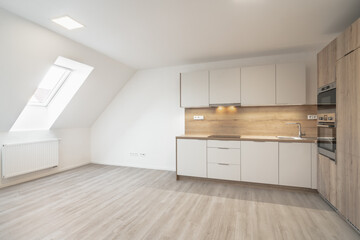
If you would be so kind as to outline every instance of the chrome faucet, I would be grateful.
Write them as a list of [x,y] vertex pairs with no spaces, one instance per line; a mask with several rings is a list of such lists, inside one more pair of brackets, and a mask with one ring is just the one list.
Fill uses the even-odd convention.
[[298,135],[298,137],[301,138],[306,134],[302,134],[301,127],[301,123],[285,123],[288,125],[297,125],[298,127],[298,132],[299,130]]

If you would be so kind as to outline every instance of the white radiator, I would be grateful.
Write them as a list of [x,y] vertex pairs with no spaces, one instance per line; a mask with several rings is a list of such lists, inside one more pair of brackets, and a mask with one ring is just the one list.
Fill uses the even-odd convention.
[[2,150],[2,177],[7,178],[24,174],[36,171],[58,166],[59,158],[59,139],[51,139],[47,140],[34,142],[18,143],[4,144]]

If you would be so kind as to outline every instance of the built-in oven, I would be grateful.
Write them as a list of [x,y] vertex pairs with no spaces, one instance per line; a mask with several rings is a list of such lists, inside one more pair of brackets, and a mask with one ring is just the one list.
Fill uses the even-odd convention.
[[323,155],[331,159],[332,160],[336,161],[336,124],[335,113],[320,113],[322,114],[318,114],[318,150],[319,154]]
[[336,82],[323,86],[318,89],[317,106],[318,104],[318,153],[327,157],[332,160],[336,161]]

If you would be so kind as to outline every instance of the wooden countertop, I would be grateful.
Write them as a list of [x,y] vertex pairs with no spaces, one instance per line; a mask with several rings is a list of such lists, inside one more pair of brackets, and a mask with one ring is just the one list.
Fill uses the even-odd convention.
[[196,139],[211,140],[215,140],[236,141],[259,141],[264,142],[262,141],[277,142],[289,142],[308,143],[316,143],[317,139],[312,137],[311,138],[293,139],[284,139],[278,138],[275,136],[256,136],[246,135],[230,137],[223,137],[207,135],[180,135],[182,136],[177,136],[176,139]]

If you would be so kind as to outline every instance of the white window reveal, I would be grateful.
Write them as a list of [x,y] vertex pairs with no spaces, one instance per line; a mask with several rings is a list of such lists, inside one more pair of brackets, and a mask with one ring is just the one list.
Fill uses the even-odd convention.
[[28,105],[33,106],[40,106],[45,107],[48,105],[59,90],[71,73],[71,70],[66,68],[54,65],[49,69],[49,70],[28,103]]
[[10,131],[24,131],[45,130],[49,130],[65,109],[92,71],[93,67],[87,65],[76,61],[59,56],[49,69],[18,118],[12,127]]

